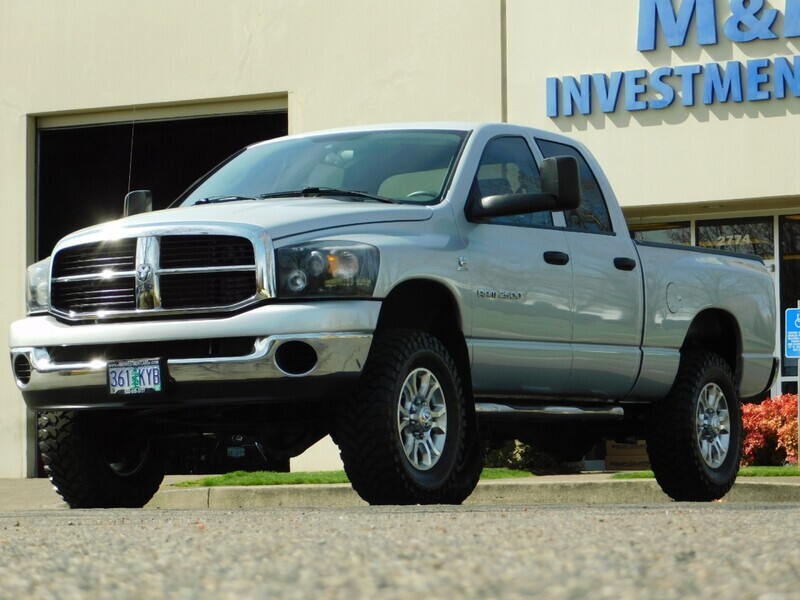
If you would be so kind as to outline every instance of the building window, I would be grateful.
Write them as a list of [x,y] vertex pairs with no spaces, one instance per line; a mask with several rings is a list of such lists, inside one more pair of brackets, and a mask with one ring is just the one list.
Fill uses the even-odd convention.
[[696,246],[717,250],[734,252],[755,255],[767,260],[774,260],[774,245],[773,222],[772,217],[761,217],[757,218],[697,221]]
[[[781,352],[785,345],[785,323],[783,317],[787,308],[796,308],[800,299],[800,215],[788,215],[779,217],[779,235],[780,257],[779,265],[780,281],[780,306],[779,321],[781,329]],[[781,363],[783,377],[796,377],[798,373],[797,359],[782,358]],[[783,390],[785,394],[787,388],[784,385]]]

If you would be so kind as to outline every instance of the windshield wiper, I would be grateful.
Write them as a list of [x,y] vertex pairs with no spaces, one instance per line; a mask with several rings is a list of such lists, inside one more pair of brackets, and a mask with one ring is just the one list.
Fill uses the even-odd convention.
[[395,203],[393,200],[359,191],[353,190],[345,190],[333,188],[321,187],[307,187],[303,189],[260,194],[259,198],[263,199],[287,197],[344,197],[358,199],[372,200],[384,203]]
[[232,195],[223,195],[219,196],[213,196],[197,200],[194,205],[217,203],[236,201],[245,200],[257,200],[257,198],[252,197],[248,196]]

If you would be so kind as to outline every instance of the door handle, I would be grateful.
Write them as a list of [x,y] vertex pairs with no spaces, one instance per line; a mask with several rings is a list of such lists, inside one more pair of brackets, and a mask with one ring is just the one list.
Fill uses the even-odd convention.
[[543,255],[544,261],[549,264],[558,265],[564,265],[568,264],[570,258],[568,254],[558,251],[546,251]]
[[627,271],[631,271],[635,269],[637,265],[636,261],[634,259],[623,257],[618,257],[614,259],[614,265],[618,270]]

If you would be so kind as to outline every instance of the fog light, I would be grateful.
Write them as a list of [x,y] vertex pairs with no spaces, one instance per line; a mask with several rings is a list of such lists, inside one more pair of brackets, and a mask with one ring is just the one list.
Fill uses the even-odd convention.
[[275,362],[278,368],[285,373],[291,375],[303,375],[309,373],[317,364],[318,357],[316,352],[312,346],[302,341],[288,341],[281,344],[277,349],[275,353]]
[[26,385],[30,382],[32,369],[31,364],[26,355],[19,355],[15,357],[13,365],[15,376],[18,382],[22,385]]

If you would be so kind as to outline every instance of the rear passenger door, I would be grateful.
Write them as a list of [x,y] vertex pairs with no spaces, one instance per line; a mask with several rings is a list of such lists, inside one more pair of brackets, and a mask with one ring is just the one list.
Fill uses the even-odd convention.
[[[473,360],[473,379],[476,396],[547,396],[562,394],[568,381],[572,359],[570,346],[572,323],[572,273],[564,230],[554,227],[553,216],[549,211],[528,214],[487,218],[469,223],[468,238],[473,301],[471,349]],[[484,149],[472,186],[468,203],[490,195],[540,192],[539,170],[528,141],[522,136],[504,135],[489,140]]]
[[566,220],[565,232],[574,281],[574,314],[572,342],[573,366],[566,391],[569,395],[593,398],[622,398],[631,390],[637,377],[641,358],[640,346],[643,322],[643,303],[642,274],[638,258],[624,223],[618,224],[620,231],[616,231],[600,184],[586,159],[577,148],[558,142],[536,139],[544,157],[566,155],[575,157],[579,165],[583,199],[579,208],[564,213]]

